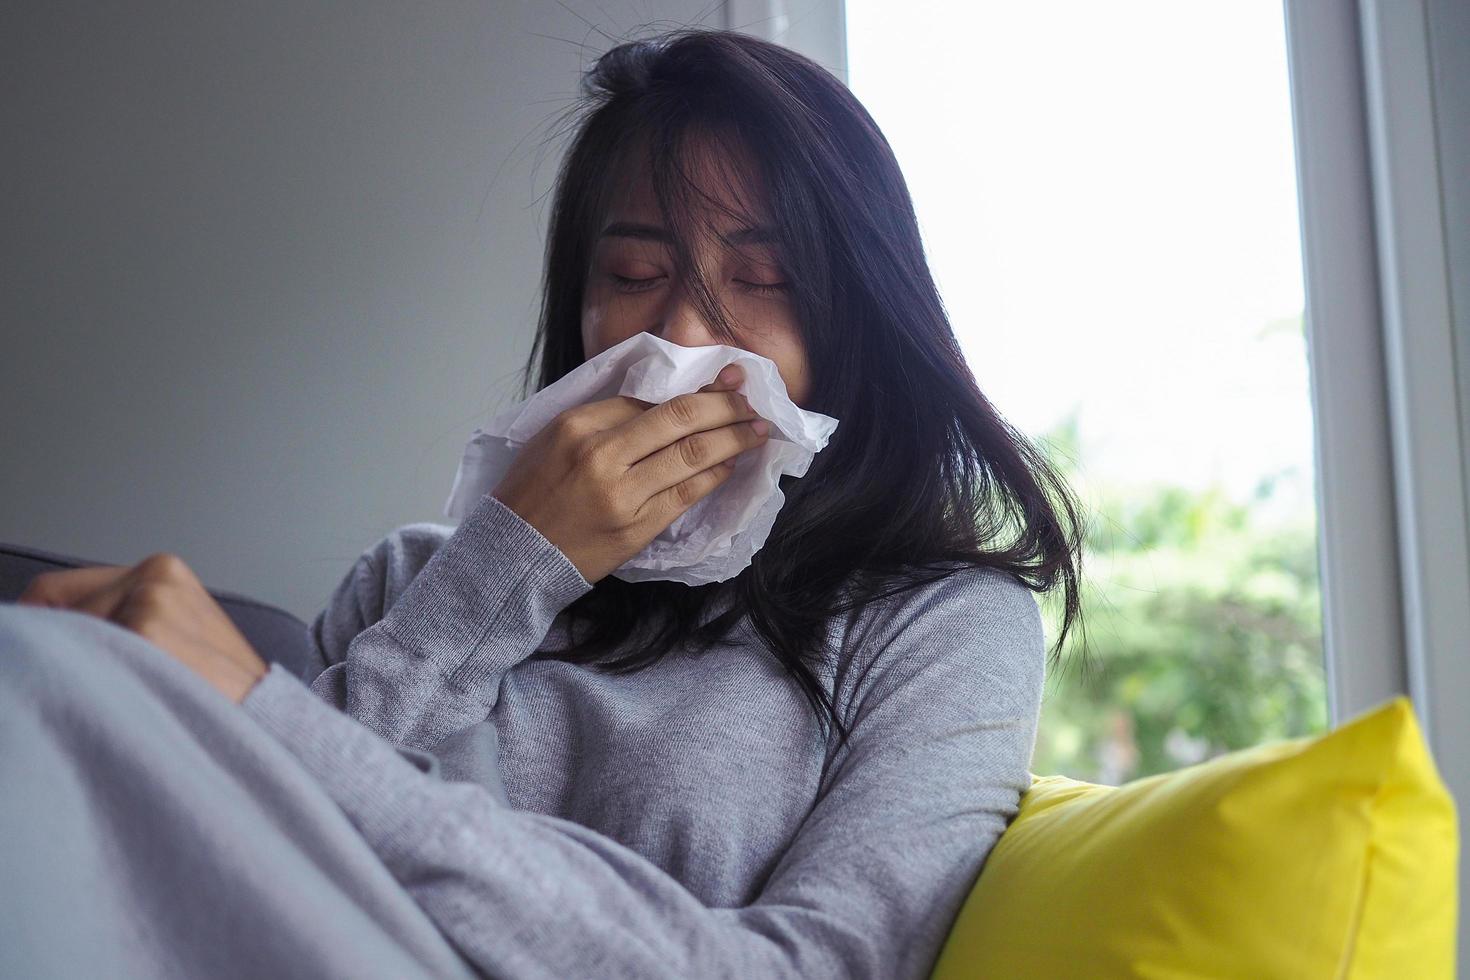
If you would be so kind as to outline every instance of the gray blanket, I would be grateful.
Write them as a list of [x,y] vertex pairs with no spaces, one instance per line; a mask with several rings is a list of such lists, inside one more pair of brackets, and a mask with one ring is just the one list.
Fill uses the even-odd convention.
[[162,650],[117,625],[75,612],[0,604],[0,977],[306,977],[401,978],[475,975],[358,834],[348,819],[289,752],[234,704]]

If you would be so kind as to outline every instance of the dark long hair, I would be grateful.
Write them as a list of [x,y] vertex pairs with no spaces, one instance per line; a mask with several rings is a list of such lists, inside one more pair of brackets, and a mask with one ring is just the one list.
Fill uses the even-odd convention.
[[[574,130],[553,194],[539,327],[526,370],[526,390],[548,386],[584,361],[580,315],[594,246],[620,173],[630,159],[642,161],[674,238],[674,257],[706,319],[723,336],[733,336],[722,304],[689,258],[689,230],[698,195],[686,164],[696,142],[743,150],[760,171],[810,368],[811,392],[806,407],[841,420],[832,439],[801,479],[783,478],[785,504],[763,548],[736,579],[697,587],[664,581],[629,583],[609,575],[569,607],[569,646],[539,655],[624,672],[641,669],[686,643],[701,651],[721,642],[744,616],[800,685],[827,732],[849,733],[807,661],[822,652],[828,621],[867,603],[974,565],[1000,568],[1034,592],[1065,588],[1062,628],[1050,656],[1054,664],[1080,610],[1078,591],[1083,529],[1071,489],[1042,453],[991,406],[966,365],[928,268],[911,199],[891,148],[869,114],[841,82],[814,62],[786,48],[730,31],[686,30],[614,46],[584,76],[581,97],[568,117]],[[633,652],[604,660],[625,643]]]

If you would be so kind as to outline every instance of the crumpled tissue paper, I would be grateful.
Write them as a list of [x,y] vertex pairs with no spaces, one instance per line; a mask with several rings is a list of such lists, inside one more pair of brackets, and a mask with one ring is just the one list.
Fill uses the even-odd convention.
[[498,483],[521,448],[564,409],[619,394],[655,404],[708,385],[723,367],[734,362],[744,370],[744,380],[736,390],[745,395],[755,412],[772,426],[765,444],[735,456],[736,469],[722,485],[688,509],[638,554],[611,573],[624,581],[671,580],[695,586],[736,577],[763,545],[785,500],[778,483],[782,475],[804,476],[815,454],[825,447],[839,420],[800,408],[791,401],[774,362],[749,351],[726,345],[683,347],[643,331],[578,366],[562,378],[527,399],[497,414],[484,429],[477,428],[466,445],[444,513],[453,520],[462,520]]

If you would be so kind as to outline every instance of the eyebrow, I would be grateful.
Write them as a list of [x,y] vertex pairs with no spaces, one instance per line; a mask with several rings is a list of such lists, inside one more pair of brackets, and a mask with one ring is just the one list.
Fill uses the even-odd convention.
[[[667,244],[671,243],[671,236],[667,229],[655,225],[627,222],[613,222],[603,230],[600,237],[612,237],[651,241]],[[729,235],[721,235],[721,240],[730,245],[765,244],[775,243],[776,237],[773,229],[764,226],[737,229]]]

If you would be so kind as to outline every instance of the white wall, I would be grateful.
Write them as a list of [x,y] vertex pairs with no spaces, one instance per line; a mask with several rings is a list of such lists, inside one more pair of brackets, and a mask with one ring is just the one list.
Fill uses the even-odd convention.
[[395,526],[440,515],[467,434],[513,393],[533,325],[546,201],[560,146],[541,146],[546,125],[575,90],[579,70],[610,43],[592,27],[621,38],[643,25],[726,24],[719,0],[591,0],[410,4],[390,0],[174,4],[14,0],[0,14],[0,285],[0,539],[111,563],[133,563],[156,549],[179,552],[211,587],[241,591],[309,617],[359,552]]

